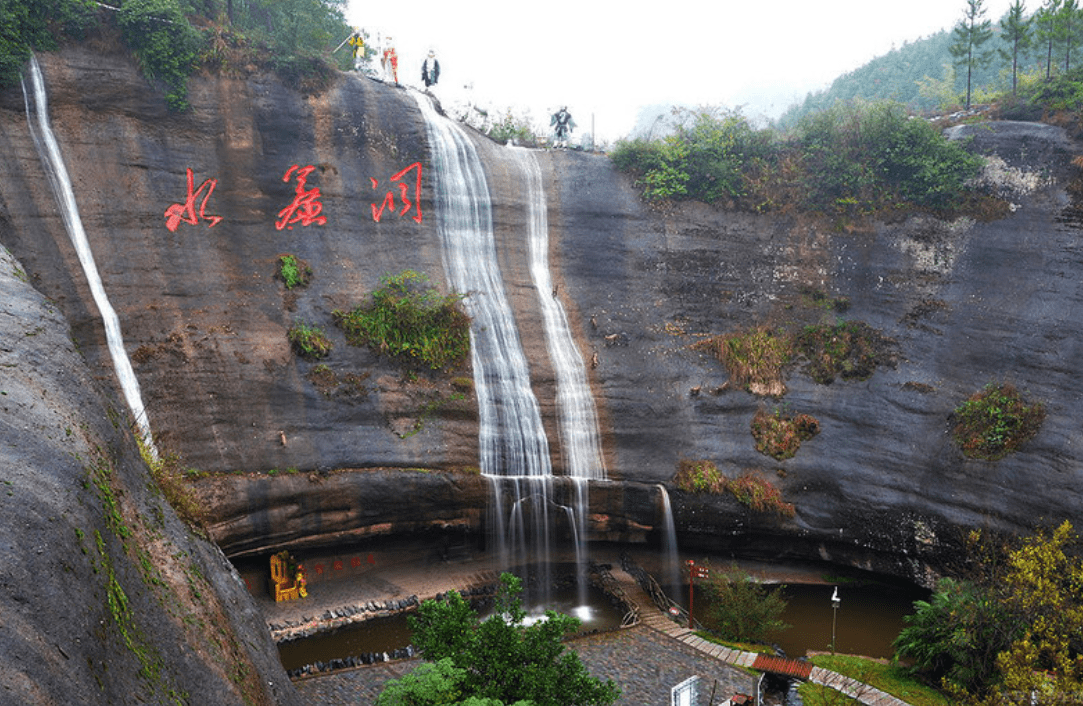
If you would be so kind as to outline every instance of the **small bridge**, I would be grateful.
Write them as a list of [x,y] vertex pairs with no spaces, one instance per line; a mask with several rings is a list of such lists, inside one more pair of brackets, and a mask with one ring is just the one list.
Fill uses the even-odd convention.
[[639,622],[687,645],[708,656],[733,665],[804,680],[834,689],[868,706],[910,706],[907,702],[866,684],[834,672],[817,667],[806,661],[731,649],[701,638],[688,628],[677,624],[669,615],[658,608],[654,601],[632,576],[623,569],[614,567],[611,574],[628,598],[639,608]]

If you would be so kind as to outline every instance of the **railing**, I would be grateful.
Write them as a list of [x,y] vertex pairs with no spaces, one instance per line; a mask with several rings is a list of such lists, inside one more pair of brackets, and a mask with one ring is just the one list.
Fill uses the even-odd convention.
[[[633,577],[644,591],[652,600],[659,610],[673,617],[676,621],[687,625],[689,617],[687,609],[681,606],[666,595],[664,591],[654,578],[626,554],[621,554],[621,565],[623,570]],[[694,620],[694,627],[699,630],[703,630],[704,626],[698,620]]]
[[591,572],[595,574],[597,584],[612,598],[620,602],[626,611],[622,619],[621,628],[627,628],[636,625],[640,622],[640,609],[638,603],[626,594],[621,585],[609,570],[608,565],[602,565],[591,563]]

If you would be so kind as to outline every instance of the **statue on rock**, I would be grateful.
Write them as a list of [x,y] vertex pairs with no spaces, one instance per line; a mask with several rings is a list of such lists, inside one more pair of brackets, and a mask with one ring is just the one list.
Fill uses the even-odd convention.
[[440,72],[440,65],[433,50],[430,50],[427,57],[423,63],[421,77],[427,89],[437,84]]
[[555,134],[554,147],[560,147],[567,148],[567,142],[569,133],[576,127],[575,122],[566,107],[562,107],[559,111],[551,116],[551,125],[554,129]]
[[398,84],[397,72],[398,64],[398,57],[392,39],[388,36],[387,44],[382,57],[382,63],[385,79]]

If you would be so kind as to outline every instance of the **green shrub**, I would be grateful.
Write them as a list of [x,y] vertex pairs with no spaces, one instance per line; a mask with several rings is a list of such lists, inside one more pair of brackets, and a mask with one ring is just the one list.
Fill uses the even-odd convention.
[[333,345],[320,328],[311,326],[304,322],[298,321],[291,326],[287,333],[287,337],[296,352],[302,357],[308,359],[321,359],[329,355],[332,349]]
[[1027,404],[1013,385],[1009,383],[989,383],[981,390],[973,394],[955,409],[952,415],[953,423],[953,439],[967,457],[986,460],[997,460],[1013,452],[1037,434],[1045,418],[1045,408],[1041,403]]
[[733,480],[724,476],[713,462],[705,460],[694,461],[680,460],[674,479],[675,485],[682,491],[695,493],[730,494],[740,503],[758,512],[772,512],[787,517],[794,517],[795,509],[793,505],[784,501],[779,490],[774,484],[751,471],[746,471]]
[[52,0],[45,2],[38,0],[0,0],[0,88],[17,83],[23,68],[33,50],[46,51],[56,49],[58,36],[80,37],[95,21],[95,6],[86,0]]
[[279,257],[279,268],[278,273],[279,277],[284,283],[287,289],[291,289],[298,286],[305,287],[310,283],[312,275],[312,270],[308,263],[291,254],[284,254]]
[[750,331],[710,337],[694,345],[694,349],[707,351],[715,355],[726,367],[731,380],[754,394],[777,397],[785,393],[784,369],[793,357],[793,338],[784,332],[767,327],[759,327]]
[[847,379],[863,380],[871,376],[877,366],[889,360],[892,341],[865,323],[857,321],[846,321],[834,325],[824,324],[806,327],[796,338],[795,349],[809,361],[806,370],[815,381],[821,384],[830,384],[838,376]]
[[767,643],[791,626],[785,623],[782,618],[788,603],[783,594],[784,586],[769,588],[753,579],[745,572],[734,566],[727,570],[714,571],[705,585],[706,591],[711,600],[706,622],[711,629],[724,639],[742,642]]
[[336,310],[333,315],[337,324],[344,332],[351,345],[368,345],[381,353],[407,360],[422,362],[434,370],[457,366],[465,360],[470,348],[469,318],[461,307],[462,294],[443,295],[427,286],[427,278],[422,274],[407,269],[400,274],[384,278],[382,287],[374,292],[370,303],[360,305],[347,312]]
[[202,46],[202,40],[198,33],[189,23],[176,0],[126,0],[116,15],[125,41],[134,53],[145,75],[150,79],[160,81],[166,86],[166,101],[172,111],[184,111],[188,109],[187,94],[187,80],[193,70]]
[[698,461],[680,460],[674,480],[678,488],[686,492],[705,493],[712,493],[719,494],[724,492],[726,479],[713,462],[702,460]]
[[800,447],[802,442],[811,438],[818,434],[820,429],[818,420],[807,414],[790,415],[776,408],[772,414],[762,409],[758,410],[751,423],[751,433],[756,442],[756,450],[777,460],[792,458]]

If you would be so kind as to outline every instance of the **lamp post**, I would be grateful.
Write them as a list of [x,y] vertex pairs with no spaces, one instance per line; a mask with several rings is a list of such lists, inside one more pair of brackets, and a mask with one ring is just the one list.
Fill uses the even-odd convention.
[[833,655],[835,653],[836,641],[837,612],[840,602],[837,586],[835,586],[831,600],[833,611],[832,632],[831,651]]

